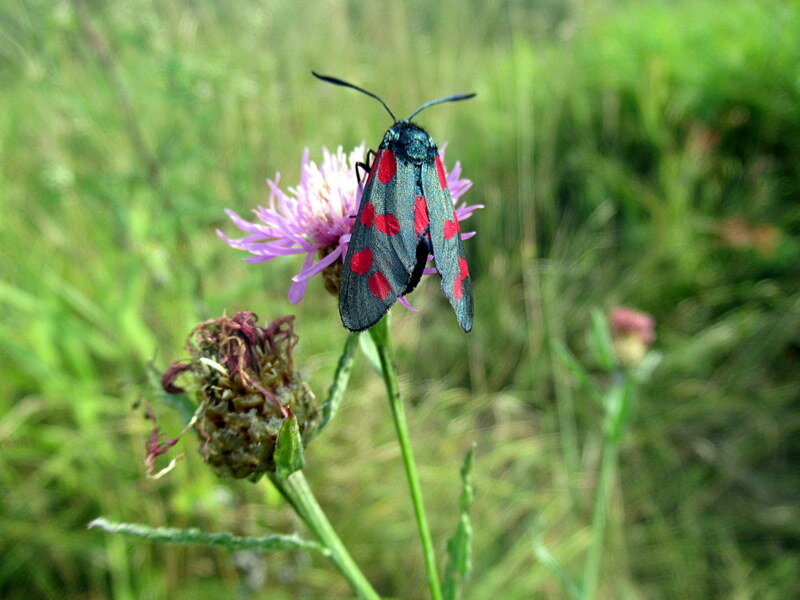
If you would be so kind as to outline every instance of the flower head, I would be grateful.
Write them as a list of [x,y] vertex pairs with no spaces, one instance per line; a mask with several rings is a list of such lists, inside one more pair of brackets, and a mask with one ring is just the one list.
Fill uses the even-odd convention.
[[[268,207],[260,206],[253,211],[259,222],[247,221],[231,210],[225,211],[236,226],[249,235],[233,240],[217,230],[218,235],[232,247],[253,254],[243,260],[253,263],[268,261],[280,256],[305,255],[299,273],[293,277],[293,283],[289,291],[289,300],[296,304],[303,298],[309,279],[320,272],[324,274],[326,288],[338,294],[338,281],[363,191],[357,182],[356,163],[364,161],[366,144],[362,143],[347,155],[340,146],[334,154],[323,148],[323,160],[319,166],[309,159],[308,148],[303,154],[299,184],[284,191],[279,186],[279,175],[267,182],[270,190]],[[472,184],[470,180],[461,178],[461,163],[456,163],[451,171],[446,172],[448,186],[455,205]],[[463,203],[455,208],[459,221],[466,219],[481,205],[468,206]],[[465,233],[462,238],[471,237],[475,233]],[[444,157],[444,146],[440,153]],[[434,268],[425,272],[435,272]]]
[[[278,436],[284,420],[292,414],[296,415],[303,439],[308,439],[317,424],[318,408],[315,397],[308,386],[293,369],[292,351],[298,339],[293,330],[293,316],[282,317],[263,327],[257,325],[257,315],[243,310],[232,317],[222,317],[201,323],[190,333],[186,348],[190,355],[189,360],[173,364],[162,377],[162,386],[169,394],[187,391],[175,384],[179,376],[198,401],[195,427],[200,436],[204,460],[213,466],[219,475],[256,480],[265,473],[275,469],[274,454]],[[164,443],[156,447],[151,443],[148,447],[153,458],[169,449]]]
[[625,307],[616,307],[612,312],[610,319],[611,332],[615,352],[620,363],[624,366],[635,366],[641,363],[645,355],[655,339],[654,329],[655,321],[650,315]]

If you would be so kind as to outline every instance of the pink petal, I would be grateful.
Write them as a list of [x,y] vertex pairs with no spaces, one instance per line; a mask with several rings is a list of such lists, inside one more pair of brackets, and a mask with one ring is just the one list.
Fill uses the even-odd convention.
[[250,233],[264,233],[264,229],[261,225],[250,222],[244,219],[231,209],[225,209],[226,214],[237,227],[243,231]]
[[304,281],[292,283],[289,290],[288,295],[289,300],[293,304],[297,304],[301,301],[304,296],[307,286],[309,280],[302,280]]
[[[342,252],[342,247],[340,246],[317,262],[312,265],[308,265],[308,258],[304,263],[303,267],[299,273],[291,279],[295,282],[299,282],[310,278],[323,270],[328,266],[334,263],[338,259]],[[313,258],[313,254],[309,254]]]
[[[302,299],[305,293],[308,281],[308,279],[294,282],[291,286],[288,295],[289,300],[293,304],[299,303]],[[301,271],[309,266],[313,263],[314,253],[309,253],[304,260]]]
[[484,208],[484,205],[463,205],[463,206],[456,208],[455,212],[459,219],[461,221],[468,218],[472,216],[472,215],[475,210]]
[[314,251],[315,247],[294,247],[275,242],[266,242],[246,243],[236,240],[232,240],[228,242],[230,246],[236,249],[247,251],[253,254],[272,257],[302,254],[309,252]]
[[402,305],[412,312],[419,312],[418,309],[415,309],[406,298],[405,296],[397,298],[399,299],[396,300]]
[[234,244],[249,243],[264,239],[264,236],[261,234],[255,234],[242,238],[236,239],[227,237],[220,229],[216,229],[215,231],[218,236],[219,237],[228,244],[234,247]]

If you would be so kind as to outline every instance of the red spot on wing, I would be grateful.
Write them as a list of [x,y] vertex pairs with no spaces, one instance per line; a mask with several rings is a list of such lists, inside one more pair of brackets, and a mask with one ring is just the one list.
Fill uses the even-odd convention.
[[398,234],[400,230],[400,225],[398,220],[394,215],[389,214],[385,215],[379,215],[375,216],[375,224],[377,229],[384,234],[391,236]]
[[396,160],[395,156],[391,150],[387,149],[382,151],[379,158],[378,175],[379,181],[383,184],[388,184],[394,176],[396,172]]
[[466,278],[469,274],[467,262],[464,257],[459,257],[460,274],[459,275],[460,279]]
[[350,265],[351,270],[356,273],[361,275],[366,274],[372,265],[373,255],[369,247],[365,247],[364,249],[354,254],[353,254]]
[[368,202],[364,204],[362,209],[360,218],[363,225],[369,229],[372,225],[374,220],[375,214],[374,205]]
[[378,271],[371,276],[368,281],[368,285],[371,292],[376,298],[382,301],[388,296],[391,290],[388,280],[382,272]]
[[453,292],[454,298],[458,301],[460,301],[462,297],[462,279],[456,278],[453,285]]
[[447,240],[451,239],[455,235],[460,231],[460,225],[457,219],[445,221],[444,228],[443,227],[444,238]]
[[427,228],[429,224],[429,218],[426,201],[424,196],[416,196],[414,218],[415,234],[419,234]]
[[437,155],[435,159],[435,162],[437,170],[440,186],[443,191],[447,186],[446,177],[441,158]]

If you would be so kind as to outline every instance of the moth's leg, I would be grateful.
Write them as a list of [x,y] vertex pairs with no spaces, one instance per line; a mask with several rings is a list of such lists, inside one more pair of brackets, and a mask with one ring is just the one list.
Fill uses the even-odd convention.
[[[356,162],[355,169],[358,183],[361,184],[363,183],[363,176],[368,174],[369,172],[369,167],[366,163],[362,162]],[[362,174],[359,169],[363,170],[363,175]]]
[[[368,174],[372,167],[376,154],[371,148],[367,154],[365,162],[357,162],[355,166],[357,180],[359,184],[364,181],[363,177]],[[358,169],[362,169],[364,173],[362,174]]]

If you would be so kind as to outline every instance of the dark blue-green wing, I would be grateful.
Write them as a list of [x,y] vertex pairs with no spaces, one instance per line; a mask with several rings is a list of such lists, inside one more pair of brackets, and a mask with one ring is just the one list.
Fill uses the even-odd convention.
[[345,259],[339,293],[339,308],[343,326],[352,331],[362,331],[377,323],[397,299],[404,294],[417,264],[417,235],[414,228],[415,202],[418,174],[418,168],[411,163],[398,159],[389,148],[382,148],[374,160],[367,179]]
[[466,333],[472,329],[473,315],[473,303],[471,281],[460,234],[460,227],[446,182],[444,170],[438,154],[434,160],[422,164],[421,178],[422,188],[429,217],[431,246],[437,269],[441,277],[441,287],[455,311],[459,324]]

